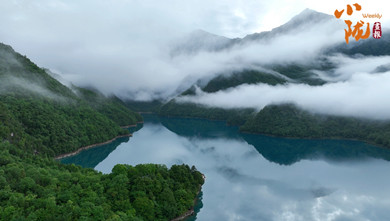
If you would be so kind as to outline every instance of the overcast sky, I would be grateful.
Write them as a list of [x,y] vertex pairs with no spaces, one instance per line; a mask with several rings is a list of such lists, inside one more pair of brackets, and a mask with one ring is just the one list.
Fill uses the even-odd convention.
[[[241,48],[236,48],[226,53],[213,53],[205,52],[190,56],[170,57],[170,47],[181,38],[194,30],[201,29],[215,34],[232,38],[240,37],[257,32],[270,30],[283,24],[307,8],[333,15],[335,9],[342,10],[349,4],[353,4],[357,1],[332,1],[288,0],[275,1],[245,0],[238,1],[230,0],[223,1],[211,0],[169,0],[163,1],[139,0],[0,0],[0,42],[11,45],[15,50],[28,57],[37,64],[59,74],[65,79],[82,86],[93,86],[108,94],[113,93],[124,97],[142,100],[149,100],[155,98],[167,98],[184,89],[201,78],[211,78],[214,74],[245,68],[253,63],[282,62],[308,62],[324,47],[330,44],[344,42],[344,30],[339,28],[335,31],[331,24],[319,24],[315,27],[308,27],[311,31],[295,33],[277,38],[268,44],[254,44]],[[361,13],[379,13],[383,16],[380,20],[385,29],[389,23],[390,9],[384,0],[374,0],[369,2],[357,2],[363,7],[361,12],[353,12],[354,19],[362,19]],[[364,21],[372,23],[379,19],[364,19]]]

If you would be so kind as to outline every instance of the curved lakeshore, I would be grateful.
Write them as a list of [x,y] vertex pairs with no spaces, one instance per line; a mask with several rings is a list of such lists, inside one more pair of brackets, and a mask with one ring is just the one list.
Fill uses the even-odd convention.
[[[193,165],[207,177],[207,182],[203,187],[194,209],[194,215],[191,216],[194,197],[189,200],[189,205],[169,220],[229,220],[233,216],[248,220],[257,220],[266,216],[276,220],[284,220],[279,216],[280,206],[290,207],[290,201],[298,206],[291,212],[299,214],[306,212],[306,220],[313,220],[310,207],[316,206],[319,198],[332,207],[345,207],[347,212],[356,205],[356,199],[364,195],[374,199],[378,206],[373,209],[371,202],[363,202],[360,206],[368,211],[384,214],[383,220],[389,220],[387,214],[388,207],[383,196],[388,197],[390,192],[382,190],[390,185],[390,177],[383,176],[390,167],[390,150],[370,145],[362,142],[345,140],[289,139],[254,134],[240,133],[237,127],[229,127],[223,122],[194,119],[158,118],[154,115],[144,115],[144,126],[127,142],[120,143],[108,154],[99,152],[98,147],[80,153],[77,159],[67,161],[67,164],[76,163],[80,165],[87,164],[100,153],[105,156],[89,168],[108,174],[118,163],[132,165],[155,163],[169,166],[180,164]],[[351,218],[374,219],[368,214],[356,214]],[[352,200],[343,202],[343,195]],[[103,146],[100,151],[106,151]]]
[[[59,160],[68,157],[73,156],[78,154],[82,151],[85,150],[99,146],[111,143],[117,139],[124,137],[131,137],[132,135],[130,132],[129,134],[121,135],[115,137],[107,141],[99,143],[97,143],[82,147],[72,152],[61,154],[53,158],[56,160]],[[136,124],[121,126],[120,127],[124,129],[127,129],[133,127],[137,127],[139,123],[140,124],[145,123],[142,121],[138,121],[140,122],[136,122]]]
[[133,135],[129,133],[129,134],[117,136],[112,139],[109,140],[105,142],[93,144],[86,146],[80,148],[75,151],[68,153],[62,154],[55,157],[54,159],[57,160],[68,157],[76,155],[82,151],[85,150],[98,146],[108,144],[114,141],[119,138],[126,137],[130,137]]
[[[198,187],[200,188],[199,189],[193,202],[193,206],[191,208],[181,215],[180,216],[173,219],[170,221],[178,221],[183,220],[195,214],[195,210],[194,209],[197,203],[199,197],[199,193],[200,194],[202,189],[202,185]],[[205,177],[203,173],[202,176],[205,183]]]

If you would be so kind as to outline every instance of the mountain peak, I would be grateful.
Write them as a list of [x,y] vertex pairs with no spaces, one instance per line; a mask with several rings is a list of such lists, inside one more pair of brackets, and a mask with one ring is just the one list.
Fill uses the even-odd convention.
[[286,25],[290,23],[304,23],[302,22],[309,23],[313,23],[317,22],[324,21],[331,19],[333,16],[307,8],[302,11],[302,12],[295,16],[288,22],[284,25]]
[[214,39],[221,40],[228,40],[229,38],[222,36],[211,33],[201,29],[197,29],[193,31],[186,37],[193,39],[200,39],[198,38],[210,40],[211,39],[216,40]]
[[274,37],[278,35],[290,33],[294,31],[298,31],[310,26],[314,26],[324,22],[330,21],[333,17],[333,16],[307,8],[302,11],[302,12],[295,16],[286,23],[269,31],[247,35],[243,40],[248,41],[256,40],[267,39]]
[[301,15],[314,14],[324,14],[322,13],[321,13],[312,9],[308,8],[305,9],[300,13],[297,15]]
[[200,51],[216,51],[221,50],[227,47],[231,44],[233,40],[225,37],[210,33],[201,29],[197,29],[182,38],[177,40],[171,50],[171,55],[174,56],[181,54],[190,54],[197,53]]

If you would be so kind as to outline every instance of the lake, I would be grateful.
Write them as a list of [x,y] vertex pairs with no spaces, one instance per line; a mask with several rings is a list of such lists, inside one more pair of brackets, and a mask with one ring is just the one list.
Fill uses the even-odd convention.
[[292,139],[240,133],[237,127],[229,127],[223,122],[194,119],[160,118],[154,115],[144,115],[145,124],[132,128],[133,138],[121,138],[110,144],[83,151],[77,155],[62,159],[62,163],[73,163],[92,168],[108,174],[117,163],[134,165],[146,163],[165,164],[169,167],[174,164],[182,164],[195,165],[198,170],[205,174],[206,178],[197,208],[198,213],[189,220],[277,220],[337,220],[342,221],[351,220],[355,221],[366,220],[390,220],[390,175],[390,150],[370,145],[362,142],[346,140],[318,140]]

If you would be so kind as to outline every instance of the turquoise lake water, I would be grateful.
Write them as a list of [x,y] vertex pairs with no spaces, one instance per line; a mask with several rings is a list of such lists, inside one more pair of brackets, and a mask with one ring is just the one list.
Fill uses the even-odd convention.
[[366,144],[362,142],[345,140],[311,140],[282,138],[240,133],[237,127],[229,127],[222,122],[194,119],[160,118],[153,115],[144,115],[145,123],[135,128],[131,128],[134,137],[118,139],[112,143],[84,151],[77,155],[63,159],[62,163],[73,163],[92,168],[108,174],[117,163],[134,165],[144,163],[154,163],[170,165],[183,163],[196,166],[206,177],[199,203],[196,208],[196,217],[191,217],[190,220],[278,220],[337,220],[341,221],[378,220],[390,220],[390,175],[390,150]]

